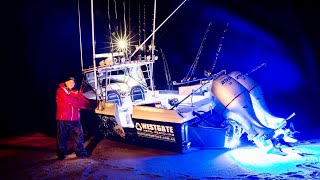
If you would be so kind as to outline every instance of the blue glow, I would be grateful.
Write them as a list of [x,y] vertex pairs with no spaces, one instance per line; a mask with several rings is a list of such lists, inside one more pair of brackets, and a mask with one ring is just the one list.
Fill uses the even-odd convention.
[[[198,65],[194,75],[199,78],[203,76],[203,71],[211,68],[216,57],[219,42],[222,37],[222,33],[228,22],[229,24],[223,40],[221,49],[214,69],[214,73],[225,69],[227,73],[237,70],[245,73],[266,62],[266,66],[257,70],[249,75],[261,86],[266,98],[267,104],[273,114],[278,117],[285,117],[292,113],[297,111],[294,103],[289,106],[282,106],[287,99],[284,98],[296,97],[295,93],[299,90],[305,87],[305,81],[303,69],[298,58],[300,58],[293,49],[292,44],[278,34],[272,28],[258,24],[254,21],[229,10],[218,6],[202,6],[200,11],[194,8],[187,8],[183,10],[193,12],[184,12],[182,16],[177,16],[175,28],[167,30],[174,34],[180,34],[179,39],[169,43],[166,38],[159,40],[159,45],[167,55],[170,67],[180,67],[172,74],[172,79],[179,81],[186,75],[196,55],[206,28],[209,22],[213,22],[213,26],[209,33],[200,56]],[[185,20],[187,19],[189,23],[180,23],[180,18]],[[308,57],[313,58],[312,54],[308,54]],[[185,49],[192,49],[186,52]],[[313,53],[309,50],[308,53]]]
[[236,139],[232,139],[229,141],[228,142],[226,137],[225,147],[228,148],[232,149],[236,147],[240,144],[240,141]]
[[308,145],[299,146],[288,148],[290,147],[282,148],[283,152],[287,153],[287,156],[282,156],[274,154],[267,154],[262,151],[256,147],[246,147],[238,148],[228,152],[228,156],[237,164],[242,167],[242,168],[251,172],[259,173],[266,172],[274,174],[281,173],[288,171],[288,170],[293,171],[300,171],[299,167],[304,165],[306,163],[311,164],[316,167],[320,168],[320,156],[319,152],[320,146],[319,144],[310,144]]

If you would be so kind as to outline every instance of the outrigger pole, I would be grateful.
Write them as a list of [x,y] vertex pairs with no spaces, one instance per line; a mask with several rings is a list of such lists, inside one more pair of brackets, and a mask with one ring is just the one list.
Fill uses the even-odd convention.
[[92,48],[93,62],[94,78],[94,89],[97,94],[97,81],[96,68],[95,53],[95,40],[94,25],[94,19],[93,4],[93,0],[91,0],[91,23],[92,39]]
[[81,36],[82,38],[81,31],[81,26],[80,21],[81,23],[80,14],[80,5],[79,0],[78,1],[78,23],[79,21],[78,25],[79,31],[80,45],[80,53],[81,65],[81,69],[83,72],[83,60],[82,45],[82,40]]
[[[152,62],[156,61],[155,60],[154,55],[155,46],[154,45],[155,37],[155,33],[152,33],[151,48],[152,48],[151,50]],[[155,32],[155,28],[156,14],[156,0],[154,0],[154,12],[153,16],[154,14],[153,21],[153,32]],[[151,68],[150,68],[152,77],[149,78],[152,78],[150,82],[151,82],[151,89],[153,93],[154,91],[153,75],[153,63],[150,64]]]

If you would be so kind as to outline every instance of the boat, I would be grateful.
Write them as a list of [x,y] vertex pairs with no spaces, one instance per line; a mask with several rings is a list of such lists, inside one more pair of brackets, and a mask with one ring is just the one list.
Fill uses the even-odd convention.
[[[154,84],[154,69],[159,58],[156,54],[155,43],[155,32],[187,1],[185,0],[156,28],[155,26],[156,0],[154,2],[152,33],[142,41],[130,42],[134,38],[130,36],[131,32],[120,28],[110,29],[110,44],[107,52],[96,53],[96,44],[94,6],[94,0],[91,0],[92,57],[90,66],[82,68],[83,79],[81,89],[84,96],[91,100],[96,101],[96,106],[93,111],[98,123],[98,129],[104,138],[130,144],[183,153],[189,152],[193,150],[209,148],[236,148],[241,138],[244,134],[260,148],[268,152],[276,147],[280,152],[279,143],[284,137],[297,143],[297,140],[288,136],[287,121],[294,116],[294,112],[289,118],[278,118],[269,111],[263,98],[260,86],[246,73],[235,71],[228,73],[224,69],[216,73],[207,72],[205,77],[200,79],[191,79],[187,77],[178,83],[174,81],[169,84],[177,88],[157,89]],[[84,64],[82,58],[80,64]],[[167,80],[171,78],[167,76]],[[129,45],[135,49],[130,48]]]

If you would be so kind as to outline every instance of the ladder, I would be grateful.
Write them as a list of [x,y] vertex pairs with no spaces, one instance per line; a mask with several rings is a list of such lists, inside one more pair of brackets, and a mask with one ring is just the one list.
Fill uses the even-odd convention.
[[153,90],[155,88],[153,78],[153,72],[152,74],[153,67],[153,63],[148,63],[150,64],[146,64],[141,66],[143,74],[144,77],[146,81],[148,91],[149,90]]

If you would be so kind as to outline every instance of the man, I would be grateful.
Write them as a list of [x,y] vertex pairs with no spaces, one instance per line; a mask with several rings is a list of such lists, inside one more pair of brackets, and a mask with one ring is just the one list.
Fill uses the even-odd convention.
[[82,94],[82,93],[75,89],[75,79],[72,77],[68,77],[64,82],[60,83],[56,91],[56,99],[57,109],[56,113],[57,127],[57,153],[58,159],[62,160],[66,158],[67,150],[67,140],[69,136],[72,142],[73,148],[75,153],[78,158],[84,158],[88,157],[88,153],[86,151],[84,147],[84,141],[83,130],[82,125],[80,121],[80,109],[85,108],[89,106],[89,101]]

